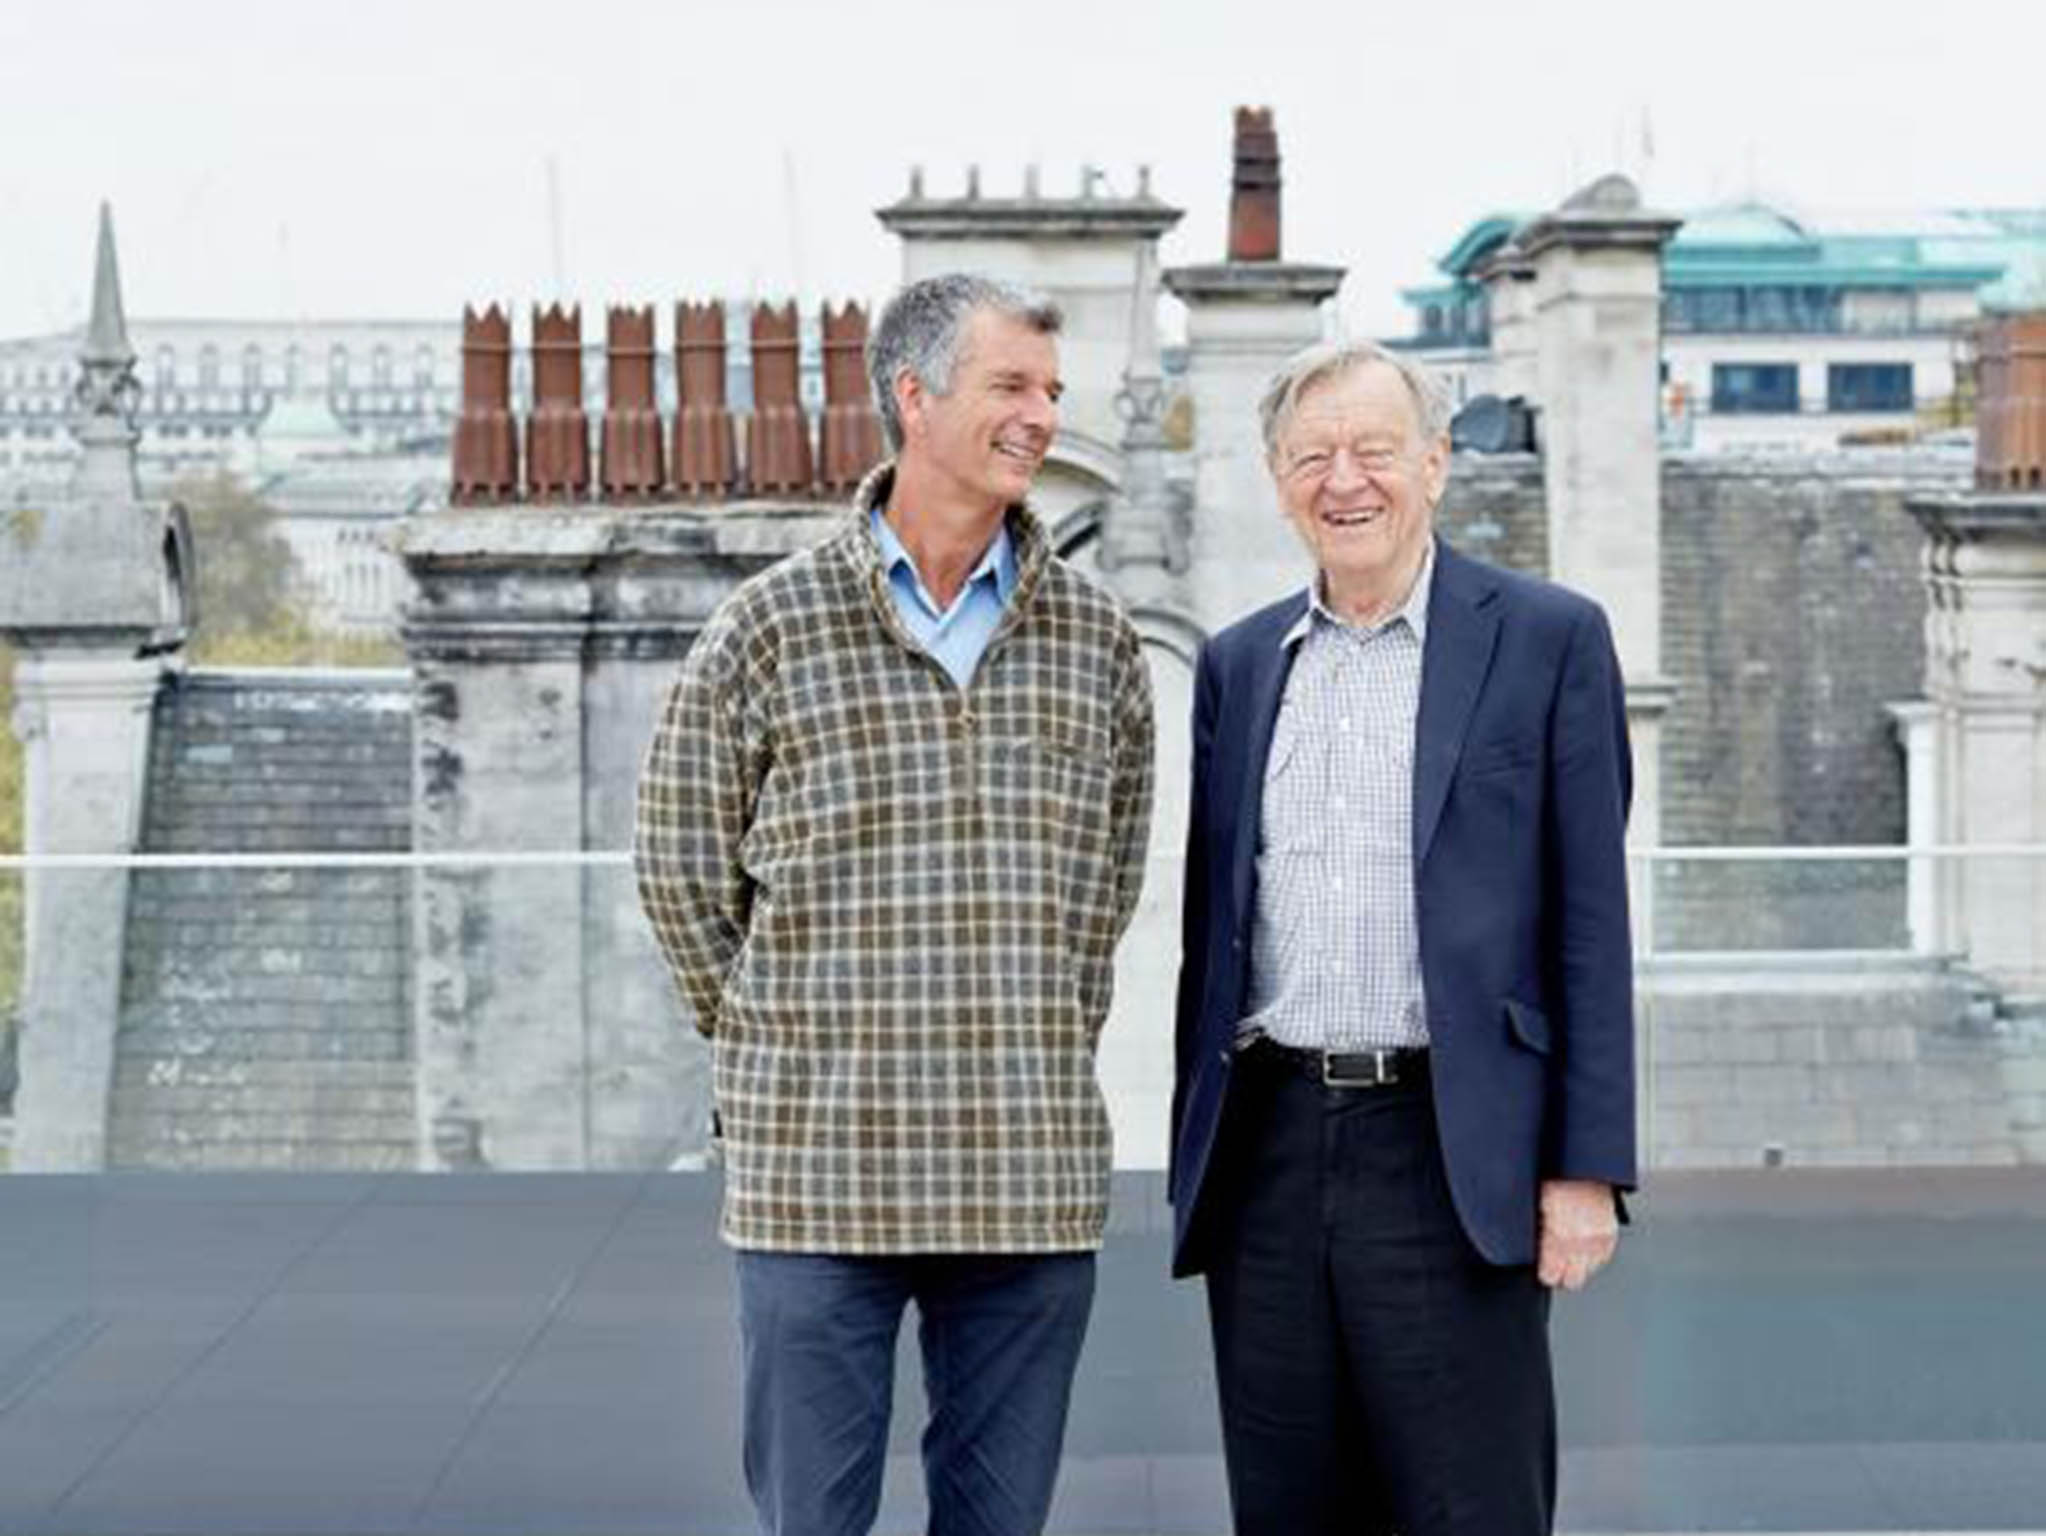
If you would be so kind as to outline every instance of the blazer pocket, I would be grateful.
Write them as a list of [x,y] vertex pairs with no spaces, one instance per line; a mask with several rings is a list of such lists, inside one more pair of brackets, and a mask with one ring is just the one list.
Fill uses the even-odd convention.
[[1462,777],[1476,777],[1525,769],[1537,763],[1541,755],[1541,744],[1530,737],[1483,743],[1467,751],[1463,756],[1458,771]]
[[1547,1056],[1552,1053],[1552,1040],[1549,1020],[1544,1012],[1511,998],[1504,1000],[1503,1011],[1508,1029],[1513,1039],[1524,1048],[1538,1055]]

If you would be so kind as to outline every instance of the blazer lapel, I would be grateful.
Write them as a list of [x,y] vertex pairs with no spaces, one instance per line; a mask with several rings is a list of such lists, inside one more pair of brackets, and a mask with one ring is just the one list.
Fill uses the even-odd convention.
[[1473,710],[1492,661],[1499,621],[1498,588],[1482,569],[1438,539],[1433,591],[1430,596],[1417,721],[1413,797],[1413,861],[1417,873],[1424,861],[1438,825]]
[[1274,623],[1251,636],[1241,711],[1233,720],[1226,711],[1218,728],[1240,730],[1242,743],[1232,877],[1235,913],[1239,922],[1247,921],[1251,910],[1265,771],[1285,683],[1294,653],[1281,639],[1307,606],[1305,595],[1281,612]]

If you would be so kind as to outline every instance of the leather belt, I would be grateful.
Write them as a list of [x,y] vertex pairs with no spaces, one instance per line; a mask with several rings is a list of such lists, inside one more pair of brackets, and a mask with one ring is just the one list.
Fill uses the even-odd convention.
[[1287,1046],[1261,1036],[1245,1049],[1246,1058],[1276,1064],[1328,1087],[1355,1089],[1377,1088],[1420,1081],[1428,1069],[1429,1053],[1425,1047],[1406,1047],[1347,1052],[1337,1052]]

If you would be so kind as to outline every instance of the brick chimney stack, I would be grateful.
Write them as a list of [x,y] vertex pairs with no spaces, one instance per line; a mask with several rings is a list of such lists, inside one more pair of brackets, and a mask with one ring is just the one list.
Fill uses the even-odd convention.
[[800,400],[798,311],[793,300],[782,307],[757,304],[751,321],[751,333],[755,403],[747,434],[747,465],[751,487],[755,494],[808,494],[814,479],[808,420]]
[[1983,326],[1979,350],[1976,481],[1979,490],[2046,491],[2046,309],[1998,315]]
[[1272,109],[1239,107],[1235,116],[1234,164],[1227,259],[1231,262],[1278,261],[1281,251],[1280,194],[1281,187],[1280,160]]
[[610,501],[659,497],[665,486],[661,422],[657,406],[655,372],[655,313],[651,306],[636,308],[614,307],[607,311],[608,396],[601,432],[600,480],[603,499]]
[[533,501],[580,501],[588,495],[590,484],[590,452],[588,423],[583,404],[583,386],[580,305],[564,310],[558,303],[544,310],[534,309],[532,339],[534,403],[527,425],[527,495]]
[[727,404],[725,313],[722,305],[713,302],[680,302],[675,305],[675,352],[678,403],[673,428],[673,476],[677,492],[688,497],[719,497],[731,491],[736,475],[736,439],[733,419]]
[[516,426],[511,411],[510,384],[511,356],[511,321],[507,311],[494,304],[480,314],[465,305],[462,323],[462,400],[454,434],[451,500],[458,505],[512,501],[517,497],[519,476]]
[[826,407],[820,425],[820,489],[832,494],[849,493],[885,453],[885,446],[864,363],[869,321],[861,306],[852,302],[836,313],[828,302],[823,306],[821,324]]

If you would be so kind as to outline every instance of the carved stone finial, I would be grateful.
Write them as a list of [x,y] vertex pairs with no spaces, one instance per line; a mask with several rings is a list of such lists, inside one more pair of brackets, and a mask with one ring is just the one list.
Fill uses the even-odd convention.
[[1130,354],[1116,406],[1125,423],[1121,444],[1125,467],[1123,490],[1111,505],[1100,546],[1100,564],[1111,572],[1144,565],[1177,577],[1189,568],[1191,549],[1182,512],[1166,482],[1165,391],[1156,327],[1157,278],[1155,241],[1139,242],[1134,286]]
[[141,391],[135,372],[136,357],[125,326],[110,205],[102,202],[98,226],[92,311],[80,357],[81,369],[74,393],[73,431],[84,451],[76,475],[78,485],[135,495],[134,447],[140,436],[133,422]]
[[910,170],[908,197],[913,201],[922,201],[925,195],[924,171],[922,165],[913,165]]
[[1033,163],[1025,167],[1023,189],[1024,200],[1035,201],[1040,198],[1039,177],[1039,167]]
[[977,164],[969,165],[967,172],[966,195],[967,200],[978,200],[981,194],[980,179],[980,170]]

